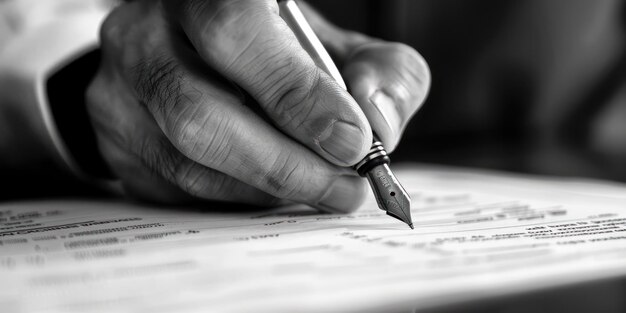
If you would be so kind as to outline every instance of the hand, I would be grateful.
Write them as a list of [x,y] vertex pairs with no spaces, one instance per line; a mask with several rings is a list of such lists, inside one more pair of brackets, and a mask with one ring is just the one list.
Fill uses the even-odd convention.
[[[397,143],[403,127],[422,102],[428,86],[428,71],[422,59],[411,48],[372,41],[346,56],[345,75],[359,103],[316,66],[278,15],[278,8],[275,0],[174,0],[168,1],[144,0],[121,5],[106,20],[102,29],[102,65],[87,94],[88,109],[94,123],[103,155],[130,194],[146,199],[169,203],[201,199],[271,205],[286,200],[305,203],[326,211],[347,212],[357,208],[366,190],[365,182],[347,167],[359,161],[369,149],[372,139],[370,123],[391,148]],[[374,102],[392,117],[385,119],[376,112]],[[381,90],[382,94],[371,94],[371,90]]]

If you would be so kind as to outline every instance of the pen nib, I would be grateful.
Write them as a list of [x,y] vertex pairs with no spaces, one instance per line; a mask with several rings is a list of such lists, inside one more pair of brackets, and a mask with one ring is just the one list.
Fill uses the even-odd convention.
[[387,212],[387,214],[407,224],[412,229],[414,229],[410,211],[411,201],[409,196],[390,169],[387,164],[381,164],[374,167],[366,173],[367,178],[371,186],[377,201],[379,208]]

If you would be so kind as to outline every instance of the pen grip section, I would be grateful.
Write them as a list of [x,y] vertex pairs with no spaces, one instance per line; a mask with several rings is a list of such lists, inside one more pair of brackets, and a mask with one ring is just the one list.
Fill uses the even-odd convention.
[[358,163],[353,167],[361,177],[366,177],[368,172],[373,168],[379,165],[386,164],[390,164],[390,159],[381,141],[375,139],[369,151],[365,157]]

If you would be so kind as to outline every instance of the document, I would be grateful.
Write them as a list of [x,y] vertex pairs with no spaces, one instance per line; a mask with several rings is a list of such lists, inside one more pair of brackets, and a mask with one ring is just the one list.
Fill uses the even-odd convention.
[[378,209],[373,197],[369,197],[360,210],[347,215],[322,214],[301,204],[268,210],[229,212],[216,203],[204,208],[162,208],[115,200],[64,200],[0,203],[0,307],[2,312],[351,312],[397,308],[431,308],[442,304],[522,293],[527,291],[626,275],[626,186],[602,181],[569,180],[430,166],[412,166],[394,169],[412,198],[413,230]]

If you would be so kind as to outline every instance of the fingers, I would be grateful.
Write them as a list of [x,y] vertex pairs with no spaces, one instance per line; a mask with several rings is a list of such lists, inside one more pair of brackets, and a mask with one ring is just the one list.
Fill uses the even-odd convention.
[[279,203],[278,199],[260,190],[219,172],[200,165],[186,158],[176,150],[163,134],[145,108],[140,106],[133,94],[126,86],[117,81],[104,78],[110,76],[99,74],[88,90],[88,107],[98,138],[100,149],[115,173],[122,181],[127,192],[137,198],[165,204],[186,203],[201,199],[238,202],[266,206]]
[[[151,119],[157,123],[156,132],[165,134],[167,140],[157,137],[152,133],[141,133],[146,129],[145,122],[135,121],[125,122],[131,114],[124,110],[112,115],[113,122],[119,126],[124,121],[126,126],[117,128],[127,132],[110,137],[123,139],[136,138],[130,142],[122,142],[123,147],[137,156],[145,165],[170,182],[193,194],[204,196],[203,192],[211,189],[217,172],[278,198],[309,204],[328,211],[346,212],[356,209],[361,203],[365,190],[364,181],[354,175],[353,171],[334,166],[313,152],[284,134],[253,112],[239,92],[219,75],[211,71],[184,42],[160,33],[170,28],[155,24],[148,28],[124,34],[126,44],[110,45],[120,49],[115,54],[124,56],[118,65],[120,73],[125,73],[128,85],[134,87],[132,96],[142,104],[137,107],[148,111]],[[233,190],[236,194],[242,190],[223,182],[221,190]],[[143,46],[130,49],[142,41]],[[117,39],[104,37],[103,42]],[[220,190],[214,191],[210,194],[220,194]],[[254,191],[245,191],[244,196]]]
[[357,48],[350,57],[344,68],[343,73],[352,95],[358,102],[368,119],[374,131],[379,137],[389,152],[395,149],[407,124],[423,103],[430,87],[430,73],[427,65],[423,58],[413,49],[406,45],[382,42],[372,42]]
[[[279,199],[217,171],[202,166],[183,157],[168,143],[166,138],[162,138],[162,142],[166,147],[151,143],[158,138],[147,138],[143,149],[151,149],[138,152],[119,146],[104,137],[101,144],[117,175],[124,183],[125,189],[133,196],[140,199],[166,204],[192,203],[199,199],[269,206],[280,204]],[[178,157],[170,159],[164,158],[168,153]],[[167,149],[172,150],[166,153]]]
[[221,0],[207,1],[197,0],[173,1],[165,2],[175,13],[183,29],[200,55],[209,65],[247,91],[261,106],[276,126],[332,163],[343,166],[355,164],[364,156],[371,144],[371,129],[364,114],[352,97],[316,66],[307,53],[302,49],[294,35],[278,14],[278,8],[275,0]]
[[[351,211],[360,203],[345,201],[356,194],[361,194],[363,181],[348,170],[338,168],[325,161],[317,155],[278,131],[246,106],[242,97],[236,97],[236,90],[218,80],[208,77],[199,77],[184,68],[174,60],[154,56],[150,61],[137,66],[136,82],[138,94],[168,139],[184,156],[208,168],[212,168],[251,185],[276,197],[310,204],[315,206],[333,208],[337,211]],[[337,190],[342,190],[344,194],[333,194]],[[147,81],[149,86],[143,86]]]

